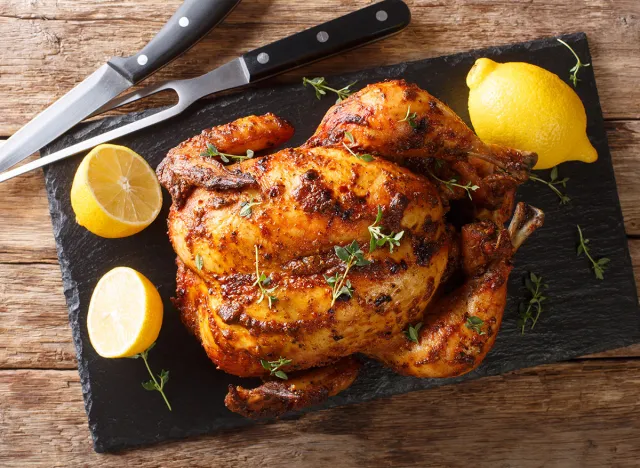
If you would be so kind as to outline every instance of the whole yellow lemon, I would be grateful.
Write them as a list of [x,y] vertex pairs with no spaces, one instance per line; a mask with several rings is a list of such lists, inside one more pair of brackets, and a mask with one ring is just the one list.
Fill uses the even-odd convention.
[[554,74],[535,65],[519,62],[498,63],[486,58],[479,58],[467,75],[466,81],[470,91],[468,107],[472,124],[477,134],[483,142],[537,153],[539,158],[534,169],[547,169],[565,161],[576,160],[590,163],[596,161],[598,156],[586,134],[586,114],[583,104],[573,89]]

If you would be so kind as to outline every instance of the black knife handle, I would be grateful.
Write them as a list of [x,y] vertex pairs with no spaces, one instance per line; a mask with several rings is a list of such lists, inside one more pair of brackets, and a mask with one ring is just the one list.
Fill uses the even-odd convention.
[[367,7],[275,42],[247,53],[243,57],[250,75],[250,81],[253,82],[366,44],[398,32],[408,26],[411,18],[410,10],[402,0],[386,0]]
[[194,45],[218,24],[239,4],[241,0],[185,0],[176,12],[152,40],[137,54],[127,57],[114,57],[108,63],[123,76],[134,84],[144,79],[164,66],[182,54]]

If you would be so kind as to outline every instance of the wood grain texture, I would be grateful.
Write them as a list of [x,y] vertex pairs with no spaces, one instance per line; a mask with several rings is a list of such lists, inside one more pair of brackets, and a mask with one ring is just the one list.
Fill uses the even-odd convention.
[[640,121],[611,121],[606,123],[607,137],[609,142],[620,200],[625,222],[625,228],[628,235],[640,236],[640,187],[637,182],[640,176]]
[[65,301],[63,293],[59,266],[55,264],[0,264],[0,329],[0,368],[45,368],[72,369],[76,367],[75,350],[72,342]]
[[[291,74],[328,74],[435,56],[498,44],[517,42],[574,31],[585,31],[589,35],[605,118],[640,118],[640,89],[635,85],[640,69],[640,3],[635,0],[561,2],[554,0],[529,1],[417,0],[409,2],[414,19],[408,30],[383,42],[340,55]],[[5,37],[11,37],[0,50],[0,93],[3,97],[3,117],[0,123],[0,135],[10,135],[33,116],[114,55],[129,55],[138,51],[155,33],[174,11],[181,0],[110,0],[38,0],[6,0],[0,4],[0,29]],[[153,80],[192,77],[206,72],[243,52],[371,3],[367,0],[329,0],[321,2],[254,0],[241,4],[225,23],[182,58],[156,75]]]
[[[0,232],[0,263],[58,263],[49,212],[43,174],[41,170],[36,170],[25,175],[0,184],[0,216],[2,228]],[[24,163],[36,158],[30,157]]]
[[[0,466],[262,466],[268,464],[275,466],[450,466],[515,466],[636,466],[640,455],[638,439],[640,366],[640,345],[589,356],[593,359],[553,365],[309,415],[298,421],[284,421],[243,431],[133,451],[120,456],[99,456],[92,452],[83,405],[41,172],[0,184],[0,413]],[[637,0],[541,1],[411,0],[413,25],[401,35],[294,72],[283,79],[296,80],[303,75],[329,74],[580,30],[589,36],[614,165],[628,235],[640,236],[640,193],[637,182],[640,171],[640,120],[640,87],[640,4]],[[6,39],[0,51],[0,137],[9,135],[113,55],[128,55],[140,49],[171,15],[181,0],[6,0],[0,3],[0,33]],[[300,0],[246,0],[214,34],[151,80],[194,77],[247,50],[373,2],[368,0],[308,2]],[[640,240],[630,240],[636,278],[640,278]]]
[[0,465],[9,467],[38,466],[108,466],[171,467],[194,466],[246,467],[267,466],[339,466],[344,468],[367,466],[471,466],[501,466],[528,467],[551,466],[569,467],[634,466],[640,455],[637,437],[640,430],[640,361],[597,360],[541,367],[453,386],[414,393],[331,411],[313,413],[295,421],[282,421],[239,431],[135,450],[119,455],[96,455],[91,449],[76,371],[0,371]]

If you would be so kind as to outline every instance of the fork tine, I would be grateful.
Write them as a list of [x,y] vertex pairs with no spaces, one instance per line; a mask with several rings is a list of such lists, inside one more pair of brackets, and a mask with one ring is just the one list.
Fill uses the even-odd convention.
[[177,92],[174,86],[174,81],[164,81],[126,94],[122,96],[113,99],[97,110],[88,117],[87,118],[93,117],[103,113],[134,102],[165,90],[170,89]]
[[98,145],[118,138],[166,120],[179,114],[190,104],[179,103],[169,108],[144,118],[116,128],[88,139],[66,148],[0,174],[0,183],[22,174],[51,163],[59,161],[73,155],[89,150]]

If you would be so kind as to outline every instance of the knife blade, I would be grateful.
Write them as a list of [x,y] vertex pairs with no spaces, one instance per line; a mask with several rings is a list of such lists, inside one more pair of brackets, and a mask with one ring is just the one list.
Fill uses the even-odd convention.
[[0,171],[7,169],[40,149],[86,117],[87,110],[91,111],[98,108],[133,85],[133,84],[106,63],[43,112],[38,115],[9,138],[0,150]]
[[0,172],[8,169],[52,141],[124,91],[147,77],[189,49],[225,18],[241,0],[186,0],[162,29],[139,53],[129,57],[114,57],[10,137],[0,149]]
[[192,79],[168,81],[132,93],[110,102],[99,111],[106,111],[168,89],[174,90],[178,95],[178,103],[170,108],[88,139],[7,172],[0,174],[0,183],[32,170],[90,149],[99,144],[113,140],[176,116],[200,98],[218,92],[244,86],[347,50],[367,44],[399,32],[409,24],[411,17],[410,10],[402,0],[385,0],[249,52],[206,74]]
[[[92,148],[102,143],[116,139],[128,134],[166,120],[179,114],[198,98],[203,86],[209,85],[207,94],[244,85],[249,82],[249,78],[244,71],[246,67],[240,57],[205,75],[191,80],[184,80],[183,84],[188,81],[198,81],[194,86],[178,86],[174,88],[178,94],[180,100],[176,105],[147,117],[88,139],[59,151],[0,174],[0,183],[45,165],[53,163]],[[153,87],[155,93],[165,89],[170,89],[163,86],[172,84],[172,82],[167,82]],[[132,96],[136,96],[140,93],[132,93]]]

